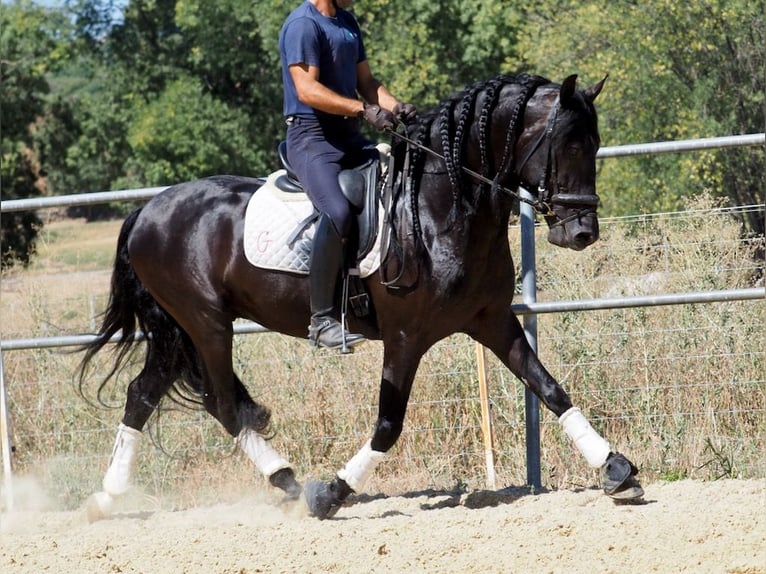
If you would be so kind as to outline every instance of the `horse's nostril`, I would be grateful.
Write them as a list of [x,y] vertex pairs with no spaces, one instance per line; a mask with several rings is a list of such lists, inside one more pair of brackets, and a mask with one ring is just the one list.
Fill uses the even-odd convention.
[[598,235],[590,232],[580,232],[575,235],[575,240],[578,244],[585,245],[589,245],[593,243],[598,239]]

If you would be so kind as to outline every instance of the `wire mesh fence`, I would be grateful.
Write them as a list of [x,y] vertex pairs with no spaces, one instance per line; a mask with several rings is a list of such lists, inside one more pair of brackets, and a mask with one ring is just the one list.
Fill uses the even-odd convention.
[[[539,355],[599,431],[640,465],[644,480],[765,476],[766,388],[764,337],[766,302],[760,300],[663,307],[544,314],[538,318]],[[725,210],[706,199],[684,212],[602,220],[602,240],[580,254],[545,245],[543,228],[538,237],[538,300],[546,301],[744,288],[763,285],[763,237],[744,236],[739,220],[744,209],[764,210],[763,205]],[[349,357],[313,351],[304,342],[272,333],[236,336],[234,365],[256,400],[271,407],[275,446],[293,461],[300,476],[331,476],[369,437],[376,419],[382,348],[371,341]],[[100,396],[113,410],[92,404],[80,397],[76,372],[79,356],[70,349],[38,349],[4,354],[16,474],[34,476],[61,508],[75,507],[100,486],[121,412],[126,384],[140,369],[141,355]],[[403,435],[370,484],[370,491],[398,492],[435,487],[484,486],[485,472],[474,342],[458,334],[437,344],[424,358],[416,379]],[[219,424],[206,414],[166,401],[167,410],[150,422],[139,463],[137,484],[166,505],[194,504],[210,496],[218,500],[263,484]],[[3,278],[2,339],[91,332],[107,300],[109,269],[92,269],[43,276]],[[524,387],[492,356],[488,370],[498,486],[525,484]],[[595,486],[597,478],[563,436],[553,415],[543,412],[541,434],[543,485],[548,488]],[[83,392],[94,404],[99,380],[111,365],[108,353],[84,381]],[[513,253],[518,253],[518,228],[508,231]]]

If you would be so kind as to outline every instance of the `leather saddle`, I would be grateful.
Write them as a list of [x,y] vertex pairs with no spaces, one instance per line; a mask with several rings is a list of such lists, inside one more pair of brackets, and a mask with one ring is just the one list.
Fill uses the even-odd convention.
[[[358,233],[357,261],[363,259],[373,247],[377,238],[380,200],[380,193],[378,185],[379,160],[371,160],[359,166],[341,171],[339,175],[339,182],[341,190],[350,203],[356,216]],[[281,141],[278,147],[278,154],[285,173],[277,177],[274,183],[281,192],[305,194],[305,190],[299,181],[287,158],[286,149],[286,141]],[[318,219],[320,214],[315,210],[311,217],[304,219],[291,237],[297,237],[305,229],[311,225]]]

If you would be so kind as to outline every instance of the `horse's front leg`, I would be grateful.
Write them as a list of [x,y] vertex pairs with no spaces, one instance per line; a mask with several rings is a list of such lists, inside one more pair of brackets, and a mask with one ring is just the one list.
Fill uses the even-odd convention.
[[423,352],[414,353],[401,351],[392,344],[385,344],[384,363],[379,395],[379,411],[373,435],[337,474],[331,482],[311,481],[305,485],[306,500],[310,513],[315,517],[323,519],[332,517],[351,493],[360,492],[378,465],[385,457],[385,453],[393,447],[401,434],[412,384]]
[[517,318],[509,309],[476,325],[471,333],[475,339],[493,351],[504,363],[557,417],[565,433],[592,467],[602,469],[602,485],[606,494],[616,499],[635,499],[643,496],[643,490],[635,477],[638,470],[625,456],[612,450],[609,442],[595,430],[579,409],[573,405],[567,393],[544,367],[526,339],[523,329]]

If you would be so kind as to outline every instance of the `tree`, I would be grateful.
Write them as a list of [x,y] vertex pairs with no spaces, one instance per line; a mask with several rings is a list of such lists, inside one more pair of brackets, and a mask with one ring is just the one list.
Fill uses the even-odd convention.
[[[0,124],[2,130],[0,137],[0,184],[4,200],[40,196],[46,192],[45,173],[34,145],[36,127],[46,121],[46,98],[50,90],[46,77],[47,73],[56,66],[61,57],[61,44],[59,39],[66,28],[66,21],[56,12],[49,12],[24,0],[0,5]],[[33,211],[3,214],[0,226],[0,243],[2,247],[2,267],[6,268],[19,261],[26,265],[35,248],[35,240],[42,223]]]
[[[129,0],[122,15],[113,9],[118,0],[71,0],[78,34],[61,38],[78,52],[55,67],[42,66],[54,92],[38,99],[44,104],[32,131],[32,155],[53,194],[168,183],[221,171],[264,175],[277,166],[275,148],[285,132],[282,116],[282,88],[277,39],[284,18],[299,0],[183,0]],[[550,0],[524,4],[485,0],[467,3],[456,0],[369,0],[357,9],[373,70],[396,94],[424,109],[468,83],[504,72],[534,72],[557,81],[578,72],[584,85],[611,74],[599,104],[604,145],[763,131],[764,16],[756,4],[741,0],[705,0],[686,7],[669,0],[652,0],[639,5],[633,2]],[[744,149],[609,160],[600,163],[600,187],[607,215],[681,208],[684,197],[706,189],[726,194],[739,204],[763,202],[762,150]],[[748,223],[751,230],[764,232],[760,213]],[[44,58],[45,49],[34,53],[33,58]]]
[[[63,126],[70,137],[66,158],[51,177],[58,189],[94,190],[172,183],[178,178],[200,177],[218,171],[264,174],[276,167],[276,145],[283,138],[281,66],[278,51],[278,34],[285,17],[296,5],[295,0],[268,1],[224,0],[215,3],[198,0],[131,0],[121,18],[114,19],[113,1],[81,0],[75,3],[80,53],[69,69],[85,80],[69,100],[72,111],[70,124]],[[456,0],[440,3],[379,0],[359,11],[375,73],[403,98],[427,107],[466,83],[497,72],[512,43],[513,19],[506,18],[502,0],[485,0],[465,9]]]
[[[264,174],[275,166],[277,141],[285,129],[281,119],[281,80],[276,42],[283,15],[260,19],[259,10],[243,0],[224,0],[214,3],[191,0],[182,4],[171,0],[134,0],[127,5],[123,17],[115,20],[111,2],[85,0],[77,3],[79,57],[70,70],[78,70],[85,83],[72,95],[73,139],[68,147],[65,165],[59,166],[55,182],[63,187],[96,190],[167,184],[220,172]],[[260,11],[273,16],[274,9]]]
[[[685,5],[669,0],[653,0],[641,3],[600,1],[583,3],[566,0],[556,0],[538,4],[536,15],[529,18],[519,48],[525,61],[545,74],[560,77],[577,71],[593,82],[608,72],[611,76],[600,102],[603,140],[607,145],[761,132],[764,126],[764,4],[742,0],[705,0]],[[622,214],[681,208],[685,197],[707,190],[726,195],[737,205],[764,203],[762,150],[722,150],[605,161],[599,179],[607,213]],[[764,233],[763,215],[756,214],[747,224],[756,233]]]
[[118,188],[139,185],[167,185],[200,177],[224,173],[262,175],[252,167],[259,163],[259,153],[241,126],[250,124],[242,111],[232,107],[204,92],[195,77],[185,76],[168,85],[160,96],[136,112],[136,119],[130,126],[127,139],[131,148],[131,155],[126,166],[126,175],[117,181]]
[[422,108],[437,103],[452,92],[461,89],[466,85],[512,69],[506,64],[515,60],[516,37],[521,27],[521,12],[505,0],[482,0],[468,3],[455,0],[432,1],[428,0],[375,0],[364,4],[358,15],[366,40],[368,55],[375,73],[400,97],[412,101]]

